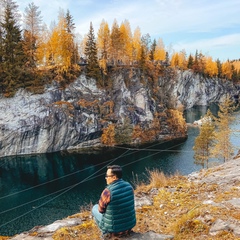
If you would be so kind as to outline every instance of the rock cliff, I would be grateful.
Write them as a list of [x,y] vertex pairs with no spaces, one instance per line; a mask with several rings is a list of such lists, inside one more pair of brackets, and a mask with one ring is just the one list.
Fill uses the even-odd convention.
[[222,101],[223,97],[227,94],[231,94],[230,95],[237,100],[239,96],[239,92],[240,88],[232,83],[231,81],[224,80],[217,78],[205,78],[197,74],[193,74],[190,70],[186,71],[181,71],[179,70],[173,78],[169,82],[168,89],[172,98],[176,98],[178,104],[182,104],[187,109],[197,105],[208,105],[213,102],[217,103]]
[[[0,97],[0,157],[14,155],[38,153],[50,152],[96,146],[100,145],[99,137],[101,136],[103,127],[106,127],[109,122],[116,122],[122,124],[127,117],[132,124],[147,124],[151,122],[157,112],[163,112],[167,109],[159,104],[153,97],[150,90],[147,85],[142,83],[140,75],[136,69],[130,72],[124,70],[115,73],[112,77],[112,86],[111,90],[101,90],[97,88],[94,80],[88,80],[82,75],[65,89],[60,88],[56,82],[46,88],[44,94],[33,94],[20,89],[13,98],[8,98]],[[196,105],[219,101],[226,92],[232,95],[238,95],[238,91],[231,83],[213,79],[202,79],[188,71],[186,72],[178,72],[171,79],[159,78],[159,84],[165,91],[163,98],[167,101],[171,98],[177,99],[177,103],[182,104],[187,108]],[[170,134],[166,121],[166,116],[158,120],[161,124],[161,131],[159,136]]]

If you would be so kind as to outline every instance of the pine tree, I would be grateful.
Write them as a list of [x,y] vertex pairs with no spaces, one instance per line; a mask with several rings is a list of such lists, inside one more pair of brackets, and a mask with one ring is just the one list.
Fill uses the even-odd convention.
[[85,50],[85,54],[87,62],[86,72],[86,76],[89,78],[93,78],[97,80],[97,83],[100,78],[100,69],[98,64],[97,53],[96,40],[95,42],[94,30],[91,21],[90,25],[90,29],[89,32],[87,36],[87,40]]
[[69,34],[69,50],[71,53],[71,64],[76,64],[79,60],[78,48],[77,44],[74,43],[74,38],[75,38],[74,34],[75,24],[72,15],[71,15],[69,10],[68,9],[65,17],[66,21],[66,25],[68,36]]
[[220,60],[218,59],[216,60],[218,71],[218,77],[222,77],[222,64]]
[[156,41],[156,39],[154,39],[152,44],[150,48],[150,53],[149,57],[150,61],[154,61],[154,56],[157,44]]
[[218,117],[216,119],[215,117],[216,128],[215,137],[215,141],[211,150],[211,152],[212,156],[220,159],[222,158],[225,162],[229,160],[230,160],[234,153],[233,146],[230,140],[231,132],[229,124],[235,119],[232,115],[236,108],[236,106],[234,106],[234,102],[230,99],[229,95],[227,95],[223,102],[219,105]]
[[8,96],[15,92],[19,87],[24,87],[24,75],[25,71],[24,68],[26,60],[24,55],[22,39],[20,27],[17,20],[19,17],[17,8],[18,8],[15,2],[11,0],[6,0],[4,4],[3,18],[1,23],[2,35],[2,53],[1,51],[2,59],[2,89],[6,96]]
[[190,53],[188,60],[187,67],[188,69],[192,69],[193,68],[194,60],[191,54]]
[[143,72],[146,70],[146,64],[149,58],[149,50],[151,41],[150,36],[151,35],[147,34],[143,36],[142,35],[141,42],[140,57],[139,62],[139,66]]
[[213,144],[214,138],[214,134],[215,126],[213,120],[213,116],[210,110],[208,110],[206,114],[202,119],[202,124],[200,128],[200,132],[198,136],[197,136],[195,140],[195,144],[193,148],[194,152],[195,152],[194,156],[195,160],[195,163],[198,164],[202,165],[202,167],[204,167],[206,163],[206,166],[208,169],[208,162],[211,156],[211,154],[210,150]]

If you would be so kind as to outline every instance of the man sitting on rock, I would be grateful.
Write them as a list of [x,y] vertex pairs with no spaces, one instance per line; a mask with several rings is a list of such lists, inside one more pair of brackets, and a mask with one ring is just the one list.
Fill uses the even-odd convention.
[[111,236],[118,236],[127,235],[136,224],[136,219],[134,201],[134,194],[132,186],[127,182],[122,179],[122,168],[118,165],[107,166],[107,172],[105,178],[106,178],[107,186],[102,193],[100,198],[99,203],[93,206],[92,213],[97,224],[103,234],[107,234]]

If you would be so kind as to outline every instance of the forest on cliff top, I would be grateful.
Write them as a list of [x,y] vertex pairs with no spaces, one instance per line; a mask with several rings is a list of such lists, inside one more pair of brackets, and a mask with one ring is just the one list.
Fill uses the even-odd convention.
[[40,9],[34,3],[30,3],[26,8],[22,18],[19,14],[18,6],[14,0],[7,0],[5,1],[0,1],[1,8],[0,27],[0,92],[6,97],[12,97],[19,88],[23,88],[36,93],[40,93],[44,91],[44,86],[54,80],[59,82],[60,86],[64,87],[78,77],[81,71],[85,73],[87,77],[96,79],[98,87],[106,88],[111,86],[111,73],[118,68],[139,68],[145,77],[156,78],[167,68],[185,70],[190,69],[194,72],[203,76],[212,78],[217,77],[236,82],[240,81],[240,60],[235,60],[222,62],[218,59],[214,61],[211,56],[206,56],[197,50],[195,55],[187,55],[185,50],[177,52],[172,49],[167,50],[162,39],[152,39],[149,34],[142,34],[139,26],[132,32],[130,23],[127,19],[119,25],[116,19],[113,21],[111,28],[107,22],[103,19],[95,37],[94,29],[91,22],[89,32],[81,40],[75,30],[75,25],[73,17],[68,10],[60,9],[57,23],[52,23],[50,27],[43,23]]

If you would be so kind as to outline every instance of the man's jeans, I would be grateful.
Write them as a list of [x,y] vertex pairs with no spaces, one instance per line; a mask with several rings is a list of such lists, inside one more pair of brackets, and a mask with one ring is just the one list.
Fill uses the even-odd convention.
[[99,228],[100,228],[100,224],[102,219],[102,215],[98,210],[98,204],[97,204],[93,206],[92,210],[92,214]]

